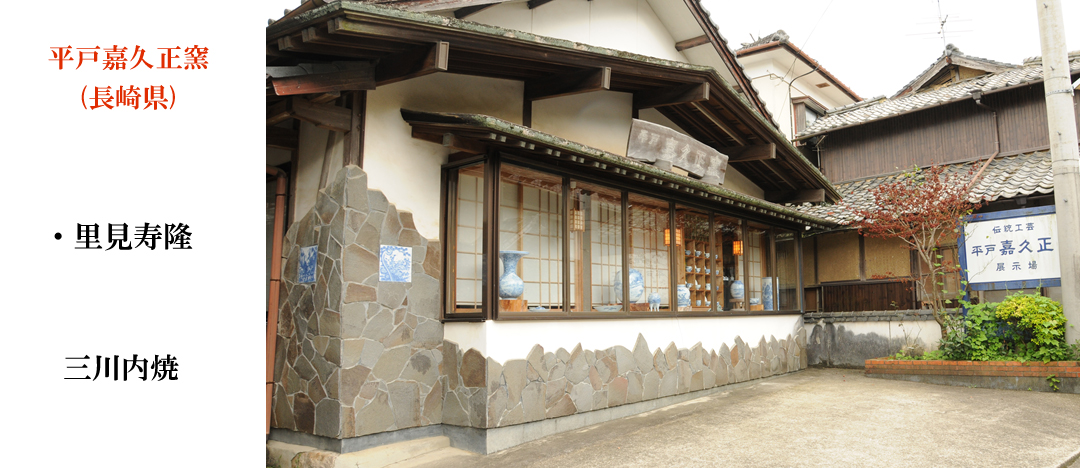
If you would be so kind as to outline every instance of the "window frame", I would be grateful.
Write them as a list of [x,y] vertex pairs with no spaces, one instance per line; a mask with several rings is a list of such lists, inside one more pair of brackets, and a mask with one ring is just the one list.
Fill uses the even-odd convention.
[[[798,290],[803,290],[802,259],[802,236],[799,231],[774,225],[767,220],[706,206],[695,200],[676,199],[665,194],[649,193],[638,187],[536,162],[523,157],[490,149],[487,153],[454,159],[442,167],[440,230],[442,234],[443,309],[440,315],[442,322],[501,320],[634,319],[643,318],[704,317],[790,315],[803,313],[804,302],[800,296],[797,308],[752,311],[748,309],[724,311],[714,295],[708,311],[697,310],[679,311],[677,304],[677,255],[682,254],[675,242],[668,244],[668,283],[671,311],[631,311],[629,306],[629,287],[623,287],[622,310],[618,312],[572,311],[570,276],[570,227],[569,218],[573,200],[570,186],[572,181],[579,181],[620,191],[622,208],[621,223],[621,273],[624,286],[629,284],[630,242],[629,194],[634,193],[668,203],[668,229],[673,233],[677,231],[675,211],[680,206],[698,210],[707,216],[711,234],[716,229],[717,215],[741,220],[741,238],[746,241],[750,222],[766,226],[768,257],[770,271],[777,271],[775,245],[776,231],[794,231],[798,261]],[[563,276],[562,299],[563,311],[528,312],[499,311],[497,280],[500,274],[500,263],[493,254],[499,250],[500,236],[497,224],[501,186],[502,162],[528,169],[542,172],[562,178],[562,270]],[[456,219],[457,170],[476,164],[484,164],[483,212],[481,309],[477,312],[455,312],[456,272],[456,233],[452,221]],[[749,263],[742,260],[743,278],[749,280]],[[774,274],[772,278],[774,295],[778,291],[779,281]],[[711,271],[716,272],[715,255],[708,261]],[[710,235],[710,250],[715,253],[715,235]]]

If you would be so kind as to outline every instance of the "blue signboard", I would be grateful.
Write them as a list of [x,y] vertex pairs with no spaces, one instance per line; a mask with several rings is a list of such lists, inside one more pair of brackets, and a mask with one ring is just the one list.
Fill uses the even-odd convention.
[[958,243],[960,263],[971,290],[1012,290],[1041,287],[1060,286],[1060,264],[1058,251],[1057,222],[1054,205],[972,215],[965,218],[964,235],[959,237]]

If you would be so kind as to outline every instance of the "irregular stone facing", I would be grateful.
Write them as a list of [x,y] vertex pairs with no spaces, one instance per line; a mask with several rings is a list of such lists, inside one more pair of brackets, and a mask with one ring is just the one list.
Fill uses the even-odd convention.
[[737,336],[732,347],[722,343],[719,349],[709,349],[699,342],[688,348],[679,348],[672,342],[663,351],[658,348],[651,352],[643,336],[639,335],[632,350],[619,346],[598,350],[583,350],[579,343],[571,352],[561,348],[553,352],[545,352],[542,346],[536,344],[526,356],[499,363],[490,358],[484,358],[475,348],[464,351],[453,341],[444,341],[442,348],[448,385],[442,411],[444,424],[482,428],[502,427],[687,393],[799,370],[805,368],[805,329],[800,325],[782,341],[772,337],[761,337],[753,349]]
[[[442,322],[438,321],[441,301],[441,250],[438,242],[423,238],[416,232],[412,214],[397,209],[381,192],[368,190],[367,175],[355,165],[340,169],[327,188],[319,191],[314,208],[290,227],[283,242],[283,265],[271,426],[333,438],[346,438],[412,427],[443,423],[446,418],[475,426],[488,420],[471,414],[483,406],[484,388],[477,388],[454,401],[446,395],[450,388],[461,389],[460,360],[458,349],[444,350]],[[380,245],[403,245],[413,248],[412,283],[382,283],[378,279]],[[313,284],[296,283],[300,247],[318,245],[316,280]],[[454,356],[454,362],[445,364],[446,356]]]

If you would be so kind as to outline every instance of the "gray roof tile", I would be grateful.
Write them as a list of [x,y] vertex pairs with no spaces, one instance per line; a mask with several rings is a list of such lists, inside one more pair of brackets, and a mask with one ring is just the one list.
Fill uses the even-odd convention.
[[[817,120],[806,129],[796,135],[796,140],[850,126],[862,124],[895,116],[922,108],[934,106],[964,99],[970,99],[970,94],[974,91],[981,91],[985,93],[1007,87],[1036,82],[1043,79],[1042,66],[1041,62],[1033,62],[998,73],[975,77],[939,89],[912,94],[893,99],[873,98],[866,101],[831,110],[823,117]],[[1073,73],[1080,71],[1080,57],[1070,53],[1070,68]]]
[[[973,56],[962,53],[957,47],[952,44],[948,44],[942,55],[937,59],[926,69],[914,78],[903,87],[901,92],[910,88],[918,81],[924,77],[942,61],[953,57],[965,59],[968,61],[987,66],[992,69],[996,67],[1005,68],[1011,68],[1016,67],[1016,65]],[[892,97],[897,97],[898,93]]]
[[[1053,193],[1053,175],[1051,154],[1047,150],[1031,153],[995,158],[986,169],[972,190],[969,200],[976,201],[981,199],[987,201],[1037,194]],[[853,210],[870,208],[873,203],[872,190],[884,183],[897,180],[902,174],[890,174],[838,184],[834,186],[843,197],[843,202],[833,205],[814,205],[807,203],[794,207],[798,212],[840,224],[848,224],[856,220]],[[985,160],[948,165],[946,172],[950,174],[962,174],[968,172],[975,164],[977,169]]]

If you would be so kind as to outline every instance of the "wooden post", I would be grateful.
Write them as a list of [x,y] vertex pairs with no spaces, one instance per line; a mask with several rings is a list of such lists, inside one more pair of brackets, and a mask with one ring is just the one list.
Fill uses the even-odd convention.
[[363,155],[364,133],[366,110],[366,91],[353,91],[351,95],[350,118],[350,125],[349,130],[346,134],[346,145],[343,160],[343,166],[353,165],[363,167]]

